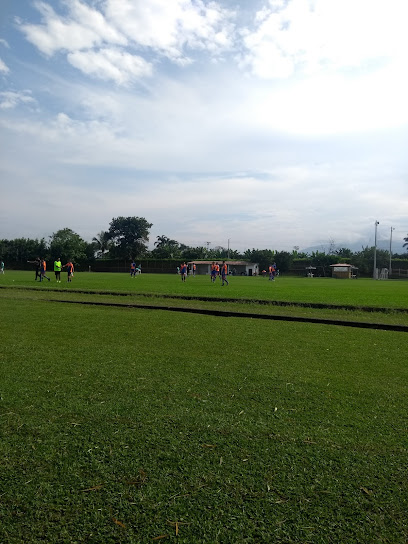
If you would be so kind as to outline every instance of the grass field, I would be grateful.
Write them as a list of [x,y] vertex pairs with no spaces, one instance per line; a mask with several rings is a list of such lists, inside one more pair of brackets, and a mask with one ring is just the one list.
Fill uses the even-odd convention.
[[[177,276],[142,275],[133,280],[122,274],[76,274],[72,284],[36,284],[31,273],[7,271],[0,279],[1,336],[0,369],[0,420],[2,469],[0,473],[0,541],[5,543],[74,542],[114,543],[118,542],[249,543],[253,542],[304,543],[406,543],[408,538],[407,429],[408,337],[399,332],[185,314],[138,308],[60,304],[56,300],[123,302],[153,298],[160,304],[163,295],[174,295],[166,303],[211,308],[247,308],[251,311],[320,312],[344,316],[346,310],[268,307],[255,302],[261,300],[385,307],[389,310],[375,315],[382,321],[408,322],[405,313],[393,314],[393,308],[407,309],[407,283],[283,278],[273,283],[261,278],[231,278],[230,286],[213,285],[205,277],[190,278],[184,286]],[[242,303],[176,299],[180,296],[247,299]],[[361,320],[366,313],[359,309],[346,311]],[[97,290],[121,295],[89,293]]]

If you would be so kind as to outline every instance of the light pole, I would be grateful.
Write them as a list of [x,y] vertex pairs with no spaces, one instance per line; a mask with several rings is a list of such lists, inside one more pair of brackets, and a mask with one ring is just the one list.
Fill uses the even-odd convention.
[[230,254],[230,239],[228,239],[228,250],[227,257],[229,260]]
[[375,236],[374,255],[373,279],[378,279],[377,265],[376,260],[377,239],[377,227],[379,223],[378,221],[375,221]]
[[390,229],[390,247],[389,254],[390,252],[389,265],[389,275],[393,274],[392,273],[392,233],[394,229],[396,228],[392,227]]

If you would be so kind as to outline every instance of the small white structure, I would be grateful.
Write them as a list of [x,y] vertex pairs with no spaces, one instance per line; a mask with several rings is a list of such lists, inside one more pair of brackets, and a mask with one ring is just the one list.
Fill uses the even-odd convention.
[[310,266],[306,267],[306,273],[307,277],[312,277],[310,278],[314,277],[314,275],[313,271],[317,269],[315,268],[317,267]]
[[[259,267],[258,263],[253,263],[245,261],[234,261],[225,259],[225,263],[227,264],[228,268],[228,273],[234,275],[251,276],[255,276],[259,275]],[[214,262],[220,265],[223,263],[224,259],[218,259],[220,260],[208,261],[198,260],[187,262],[190,270],[195,263],[196,266],[196,275],[210,275],[212,262]]]

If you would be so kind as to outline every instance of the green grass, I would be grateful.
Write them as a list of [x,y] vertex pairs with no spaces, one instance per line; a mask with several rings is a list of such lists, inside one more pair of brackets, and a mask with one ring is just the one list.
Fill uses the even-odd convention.
[[[407,542],[407,425],[406,407],[408,369],[406,336],[395,332],[205,316],[123,308],[63,305],[41,299],[53,284],[38,285],[36,292],[1,288],[0,419],[2,469],[0,473],[0,540],[5,543],[46,542],[144,543],[165,535],[159,542],[212,543],[292,542],[331,543]],[[203,294],[222,287],[192,280],[183,286],[177,277],[145,276],[137,278],[131,289],[164,295],[166,283],[176,295],[185,287]],[[77,274],[72,288],[127,290],[130,279],[117,275]],[[298,284],[300,294],[315,280],[282,280],[271,285],[258,278],[235,278],[247,297],[281,285],[287,296]],[[22,287],[35,283],[23,273],[6,273],[7,281]],[[316,288],[314,301],[342,299],[341,290],[334,295]],[[387,284],[399,289],[400,282],[372,282],[374,295]],[[363,284],[359,300],[371,300]],[[349,283],[332,280],[316,280],[336,286]]]
[[0,286],[35,287],[40,290],[58,289],[62,291],[67,290],[78,290],[115,291],[162,295],[189,296],[194,297],[201,296],[237,298],[249,300],[268,300],[288,302],[315,303],[354,306],[372,306],[392,309],[399,308],[408,309],[408,295],[407,282],[401,280],[375,281],[371,279],[345,280],[338,280],[330,278],[308,278],[280,277],[273,283],[262,277],[231,277],[229,286],[222,287],[219,281],[212,285],[208,276],[189,277],[186,283],[182,283],[178,275],[155,274],[143,274],[132,280],[128,274],[110,273],[76,273],[72,283],[68,285],[64,273],[62,284],[57,284],[50,272],[51,282],[34,282],[34,273],[19,271],[6,271],[5,275],[0,277]]

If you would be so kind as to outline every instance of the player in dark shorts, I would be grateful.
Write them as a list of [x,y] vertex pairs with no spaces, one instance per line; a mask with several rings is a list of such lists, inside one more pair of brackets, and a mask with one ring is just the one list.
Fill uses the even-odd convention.
[[47,276],[46,275],[46,262],[43,258],[41,261],[40,268],[40,283],[44,278],[48,279],[49,282],[50,280],[51,279]]
[[186,281],[187,273],[187,265],[185,262],[181,265],[180,270],[181,275],[181,279],[184,283]]
[[72,262],[70,261],[68,261],[64,266],[63,264],[63,268],[67,268],[67,281],[71,283],[72,279],[74,271],[74,267]]
[[216,274],[217,272],[215,262],[213,262],[211,266],[211,281],[214,282],[215,282],[216,278]]
[[222,285],[223,287],[225,282],[228,286],[229,284],[229,283],[227,279],[228,271],[228,267],[224,260],[223,263],[221,267],[221,273]]
[[37,278],[41,280],[41,272],[40,274],[41,266],[41,260],[38,256],[35,260],[31,261],[27,261],[28,263],[35,264],[35,281],[37,281]]

